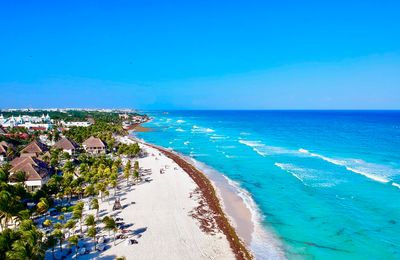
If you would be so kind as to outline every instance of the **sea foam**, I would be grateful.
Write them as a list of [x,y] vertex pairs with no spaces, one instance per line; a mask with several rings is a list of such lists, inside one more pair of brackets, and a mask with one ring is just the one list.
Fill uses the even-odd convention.
[[192,128],[192,133],[211,133],[215,132],[215,130],[210,128],[200,127],[196,125],[193,125]]
[[239,139],[238,142],[247,146],[251,147],[255,152],[264,157],[271,155],[288,154],[295,154],[299,152],[280,147],[267,145],[258,140],[256,141],[245,140],[243,139]]
[[383,183],[391,182],[389,178],[393,169],[380,165],[369,163],[359,159],[335,159],[331,158],[315,153],[314,153],[302,148],[298,151],[313,157],[319,158],[335,165],[342,166],[347,170],[364,176],[372,180]]

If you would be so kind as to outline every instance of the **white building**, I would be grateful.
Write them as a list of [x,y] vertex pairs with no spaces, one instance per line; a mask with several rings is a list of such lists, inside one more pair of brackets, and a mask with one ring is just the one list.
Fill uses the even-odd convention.
[[2,114],[0,117],[0,125],[6,128],[21,127],[28,128],[26,129],[39,128],[43,128],[46,130],[52,128],[52,122],[50,117],[47,113],[46,117],[43,113],[41,117],[24,115],[20,115],[16,117],[12,116],[8,118],[5,118]]
[[87,127],[91,125],[91,123],[86,121],[82,121],[70,122],[61,121],[61,124],[65,127]]

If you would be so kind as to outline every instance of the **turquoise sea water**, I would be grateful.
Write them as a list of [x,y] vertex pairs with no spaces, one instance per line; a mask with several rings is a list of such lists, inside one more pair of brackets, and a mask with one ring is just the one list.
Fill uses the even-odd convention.
[[[152,127],[157,131],[145,133],[138,133],[138,137],[150,142],[173,149],[208,165],[237,183],[250,193],[263,217],[261,225],[273,231],[283,244],[285,255],[290,259],[400,259],[400,112],[392,111],[367,111],[363,112],[347,111],[171,111],[167,114],[155,112],[148,113],[155,118],[145,126]],[[264,254],[260,250],[256,255],[262,259]]]

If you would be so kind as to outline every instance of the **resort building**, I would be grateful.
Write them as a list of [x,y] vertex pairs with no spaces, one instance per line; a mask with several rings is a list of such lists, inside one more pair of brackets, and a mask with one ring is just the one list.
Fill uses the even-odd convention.
[[47,130],[51,128],[52,128],[52,121],[49,115],[47,113],[46,117],[44,114],[40,117],[24,115],[22,117],[21,115],[16,117],[12,116],[8,118],[6,118],[2,115],[0,115],[0,126],[7,128],[20,127],[27,128],[25,129],[42,130]]
[[74,122],[68,122],[62,121],[60,122],[62,126],[69,128],[70,127],[87,127],[91,125],[91,123],[86,121]]
[[105,144],[101,141],[101,139],[91,136],[91,137],[84,141],[82,145],[86,152],[93,154],[103,154],[106,152],[106,148]]
[[[53,169],[44,162],[36,158],[26,157],[18,157],[11,162],[12,167],[10,171],[10,175],[9,180],[10,184],[15,184],[19,182],[23,181],[28,191],[35,191],[41,188],[49,179],[53,173]],[[23,173],[22,177],[19,173]]]
[[26,156],[33,157],[37,157],[42,154],[47,153],[45,152],[49,151],[48,147],[44,144],[40,142],[35,140],[29,144],[23,149],[21,151],[21,157],[28,157]]
[[64,137],[55,143],[53,147],[60,149],[62,149],[64,153],[65,152],[71,155],[71,156],[76,154],[76,152],[79,147],[79,145],[73,141],[65,137]]

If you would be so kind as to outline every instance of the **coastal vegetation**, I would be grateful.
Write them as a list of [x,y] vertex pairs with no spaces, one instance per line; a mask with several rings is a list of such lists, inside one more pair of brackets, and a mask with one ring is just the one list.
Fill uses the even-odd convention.
[[[11,165],[7,163],[0,166],[0,259],[43,259],[46,250],[50,250],[54,257],[54,251],[58,244],[59,254],[68,254],[68,247],[77,255],[78,245],[83,236],[91,239],[97,245],[98,228],[101,227],[114,233],[115,242],[116,221],[110,217],[99,219],[100,204],[98,198],[102,201],[116,199],[119,176],[124,172],[129,174],[124,176],[128,180],[134,176],[131,172],[136,172],[138,168],[133,171],[129,159],[124,168],[119,154],[132,158],[140,154],[140,147],[136,144],[120,144],[116,142],[115,136],[127,134],[122,127],[118,114],[108,113],[88,113],[74,112],[72,117],[78,119],[89,116],[95,119],[95,123],[88,127],[72,127],[61,134],[57,129],[46,132],[50,140],[58,140],[63,135],[73,140],[79,144],[89,137],[94,136],[104,140],[111,152],[117,151],[115,156],[113,153],[95,155],[88,153],[81,149],[79,154],[72,155],[58,148],[51,148],[48,153],[40,155],[40,159],[55,169],[56,174],[51,175],[48,181],[37,190],[33,191],[28,191],[25,185],[25,173],[20,172],[21,176],[17,183],[10,185]],[[20,153],[26,142],[16,138],[14,142],[17,146],[13,158]],[[84,214],[85,204],[80,200],[84,198],[89,201],[88,206],[95,211],[95,215],[89,214]],[[34,139],[39,134],[35,134],[30,140]],[[1,138],[10,142],[10,138]],[[73,231],[79,228],[79,234]],[[111,195],[109,190],[114,190]]]

